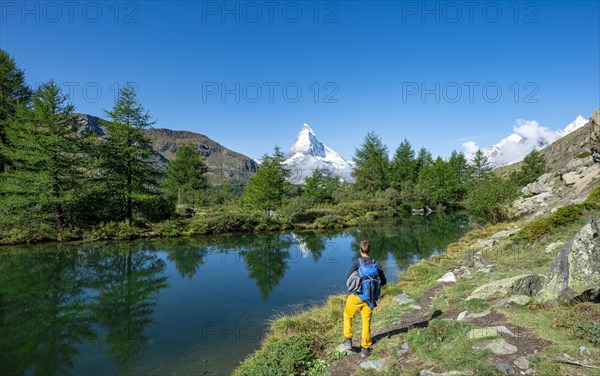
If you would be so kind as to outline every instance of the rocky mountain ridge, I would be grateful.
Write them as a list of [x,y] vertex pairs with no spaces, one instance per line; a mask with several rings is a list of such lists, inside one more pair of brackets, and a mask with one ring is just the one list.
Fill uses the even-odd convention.
[[[209,170],[208,174],[210,179],[217,182],[222,181],[243,183],[256,173],[258,165],[254,160],[242,154],[231,150],[204,135],[189,131],[180,131],[163,128],[148,128],[143,131],[152,141],[153,149],[160,154],[159,162],[165,164],[174,158],[179,147],[186,144],[196,145],[200,154],[205,158],[205,162]],[[85,114],[78,114],[81,125],[80,132],[92,131],[104,138],[107,133],[106,129],[102,124],[101,118]]]

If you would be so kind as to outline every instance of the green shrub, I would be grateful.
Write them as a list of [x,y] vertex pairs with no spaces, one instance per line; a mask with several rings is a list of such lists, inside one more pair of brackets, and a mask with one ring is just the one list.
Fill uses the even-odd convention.
[[548,223],[551,227],[556,228],[572,223],[576,221],[581,217],[582,207],[579,205],[567,205],[557,209],[554,213],[552,213],[548,219]]
[[585,340],[597,346],[600,346],[600,305],[593,303],[588,302],[562,308],[556,316],[553,323],[555,327],[561,327],[567,329],[570,335],[576,338]]
[[513,201],[517,196],[518,192],[517,187],[512,179],[505,179],[491,174],[491,177],[482,179],[476,182],[474,187],[469,191],[463,204],[468,211],[476,220],[486,222],[496,223],[507,219],[509,214],[509,209]]
[[246,358],[233,373],[234,376],[258,376],[262,375],[269,376],[280,376],[299,375],[305,373],[314,363],[316,356],[311,348],[312,344],[310,340],[307,336],[299,335],[292,336],[276,339],[266,343],[263,348]]
[[552,228],[549,223],[547,219],[543,218],[529,223],[525,226],[516,234],[515,239],[518,240],[532,242],[540,238],[545,235],[548,235],[552,233]]
[[600,204],[600,187],[597,187],[591,192],[587,198],[586,197],[585,203],[595,203]]
[[184,224],[177,220],[167,220],[157,224],[153,227],[153,231],[164,237],[176,237],[181,235],[185,230]]
[[580,219],[584,211],[589,211],[598,210],[599,205],[589,202],[585,202],[583,203],[563,206],[547,217],[537,219],[524,226],[516,235],[514,239],[518,240],[531,242],[539,239],[543,236],[552,234],[554,230],[575,222]]
[[577,155],[576,158],[583,159],[581,158],[585,158],[592,155],[593,154],[589,151],[585,151],[587,152],[583,152]]
[[343,227],[343,218],[338,215],[326,215],[315,220],[314,224],[315,224],[317,228],[323,228],[328,229],[339,228]]
[[140,236],[143,231],[139,228],[135,227],[129,220],[118,222],[108,222],[102,223],[92,229],[85,238],[92,239],[108,239],[113,240],[132,239]]

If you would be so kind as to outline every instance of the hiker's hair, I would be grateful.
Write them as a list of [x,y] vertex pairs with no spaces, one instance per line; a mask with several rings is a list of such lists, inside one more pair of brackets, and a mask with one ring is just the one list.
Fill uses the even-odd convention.
[[366,240],[362,240],[359,245],[360,252],[365,254],[369,254],[370,250],[370,245],[368,241]]

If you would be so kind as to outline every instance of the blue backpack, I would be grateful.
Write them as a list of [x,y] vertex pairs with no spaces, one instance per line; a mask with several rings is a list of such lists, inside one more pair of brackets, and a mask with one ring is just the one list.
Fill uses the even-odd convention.
[[375,308],[377,299],[380,297],[380,291],[381,285],[378,271],[379,267],[377,261],[374,260],[372,263],[366,264],[364,260],[359,258],[360,266],[358,269],[358,275],[361,280],[361,288],[358,295],[361,300],[366,302],[370,308]]

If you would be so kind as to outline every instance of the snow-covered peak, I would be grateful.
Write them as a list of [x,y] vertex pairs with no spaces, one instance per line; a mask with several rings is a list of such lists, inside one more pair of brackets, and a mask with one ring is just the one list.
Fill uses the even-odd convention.
[[336,176],[344,180],[351,182],[353,181],[351,174],[354,167],[354,162],[345,160],[340,154],[319,141],[311,127],[305,123],[299,133],[295,142],[290,148],[284,164],[291,172],[290,180],[294,183],[303,183],[306,178],[312,175],[314,170],[319,170],[325,175],[329,175]]
[[567,125],[562,131],[561,133],[564,133],[564,135],[571,133],[580,128],[584,126],[588,121],[588,119],[585,119],[582,115],[578,115],[576,119],[572,122]]
[[[525,120],[519,119],[513,127],[513,133],[494,145],[481,149],[489,159],[492,165],[497,166],[501,166],[511,164],[520,161],[530,152],[534,149],[541,149],[561,138],[571,133],[584,126],[589,121],[579,114],[574,121],[568,124],[565,128],[554,131],[542,126],[536,120]],[[474,141],[463,143],[466,157],[471,158],[479,148]]]
[[295,142],[289,149],[288,156],[291,157],[299,153],[305,155],[310,155],[322,157],[325,157],[325,151],[324,146],[317,138],[313,130],[308,124],[304,123],[300,132],[299,133]]

